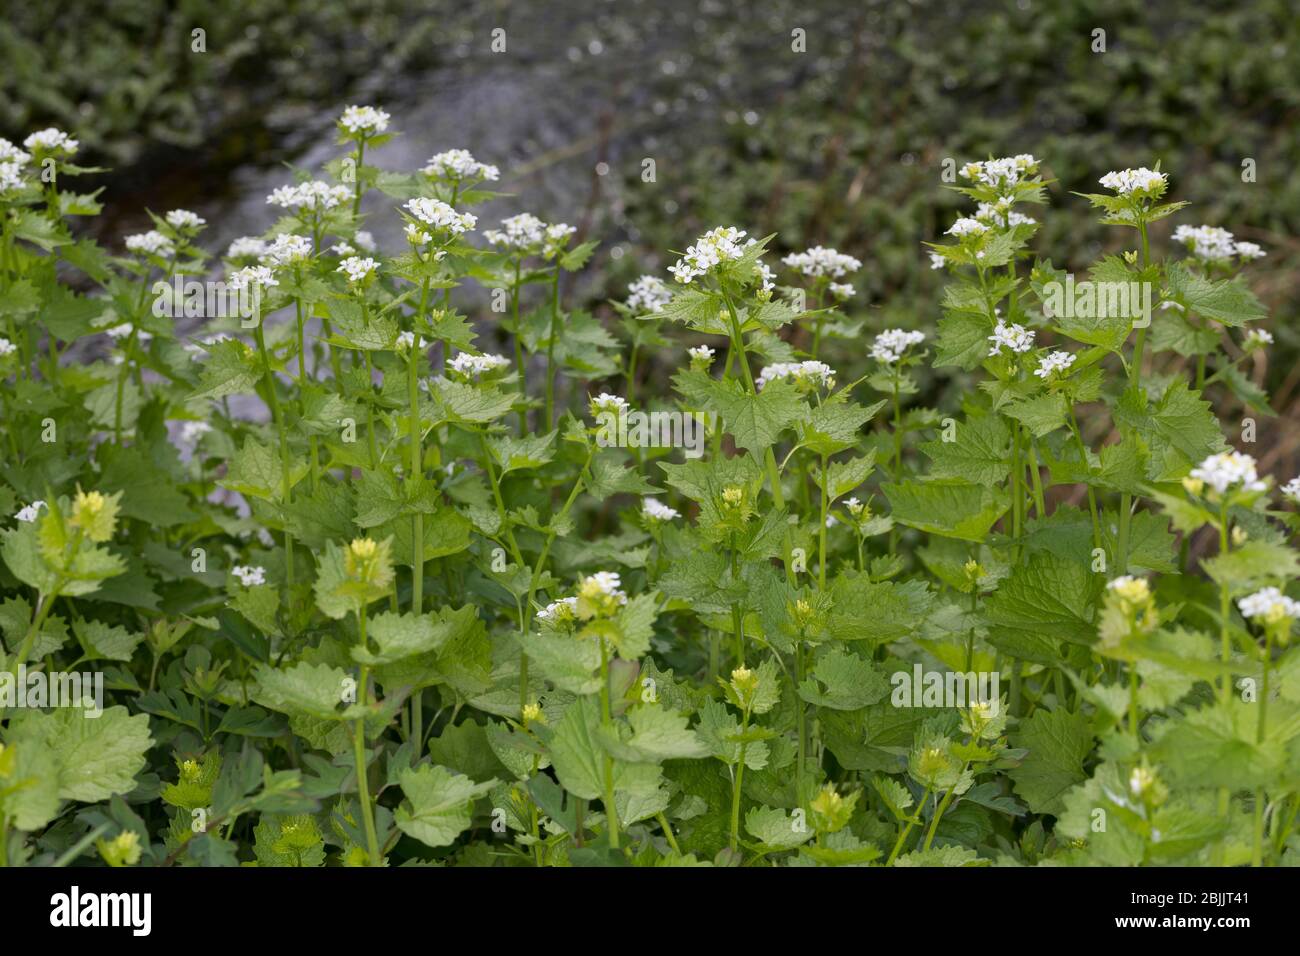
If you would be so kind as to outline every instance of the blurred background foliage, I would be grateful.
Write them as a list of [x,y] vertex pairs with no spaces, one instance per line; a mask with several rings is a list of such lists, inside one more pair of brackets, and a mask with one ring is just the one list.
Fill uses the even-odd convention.
[[[502,189],[520,197],[499,200],[485,218],[525,211],[576,224],[603,247],[567,298],[576,306],[624,296],[626,283],[645,270],[663,274],[671,255],[712,225],[735,224],[757,236],[776,231],[778,253],[824,243],[863,259],[854,309],[873,333],[887,323],[933,329],[943,274],[931,271],[921,242],[938,239],[964,202],[942,182],[943,163],[1031,151],[1056,182],[1034,246],[1060,266],[1078,271],[1132,237],[1098,226],[1073,190],[1091,191],[1106,170],[1159,163],[1172,175],[1171,196],[1194,204],[1153,236],[1158,254],[1176,223],[1219,225],[1266,247],[1269,256],[1250,268],[1252,285],[1271,308],[1278,346],[1250,372],[1273,393],[1282,417],[1265,427],[1265,467],[1295,470],[1295,428],[1268,433],[1300,411],[1300,334],[1295,329],[1300,217],[1300,26],[1293,0],[1235,2],[979,0],[972,2],[844,0],[599,0],[511,3],[500,0],[327,0],[311,4],[270,0],[77,0],[62,5],[10,4],[0,28],[0,134],[14,140],[45,124],[68,128],[106,166],[108,215],[89,225],[109,244],[144,223],[144,208],[193,207],[213,223],[206,237],[212,247],[269,225],[263,196],[286,178],[285,163],[317,166],[332,153],[332,121],[349,101],[381,104],[402,136],[374,158],[381,166],[412,169],[437,150],[462,146],[503,169]],[[194,29],[204,29],[206,53],[191,53]],[[934,389],[963,389],[961,378],[935,380]],[[491,49],[495,29],[505,29],[506,50]],[[792,50],[794,30],[805,31],[806,52]],[[862,352],[857,343],[839,343],[846,361]],[[1254,160],[1255,181],[1243,181],[1243,160]],[[654,159],[654,182],[643,180],[646,159]],[[1098,30],[1105,30],[1105,52],[1094,52]]]

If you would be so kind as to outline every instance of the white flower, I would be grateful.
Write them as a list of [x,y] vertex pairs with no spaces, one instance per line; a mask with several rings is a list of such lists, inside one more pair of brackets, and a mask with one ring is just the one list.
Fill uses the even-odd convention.
[[837,279],[849,273],[858,271],[862,264],[860,260],[831,248],[815,246],[803,252],[789,254],[782,260],[784,264],[796,269],[806,276],[811,277],[829,276]]
[[993,344],[988,353],[990,357],[999,354],[1004,347],[1015,353],[1023,353],[1028,351],[1032,348],[1036,332],[1027,329],[1018,324],[1007,325],[999,320],[992,335],[987,337]]
[[743,256],[745,244],[741,244],[747,233],[734,227],[717,227],[699,238],[695,244],[689,247],[677,263],[667,269],[679,283],[688,284],[694,278],[705,274],[723,262],[737,260]]
[[668,521],[680,517],[679,511],[663,504],[656,499],[651,497],[643,498],[642,513],[647,518],[659,521]]
[[1008,228],[1019,225],[1033,225],[1037,221],[1030,217],[1014,211],[1010,208],[1011,200],[1003,200],[996,204],[992,204],[985,202],[979,204],[974,218],[980,221],[1004,228]]
[[303,183],[276,188],[267,199],[268,203],[291,209],[331,209],[351,201],[352,194],[345,186],[332,184],[321,181],[309,181]]
[[509,360],[499,355],[494,354],[474,355],[462,352],[448,362],[448,367],[454,371],[470,378],[477,378],[482,375],[510,365]]
[[602,393],[598,396],[590,399],[589,403],[590,413],[594,417],[607,412],[618,414],[630,408],[629,403],[621,397],[608,393]]
[[643,275],[628,286],[627,307],[635,312],[642,314],[659,312],[672,299],[672,292],[664,281],[652,275]]
[[195,444],[203,435],[212,431],[212,426],[206,422],[200,421],[186,421],[182,426],[180,432],[180,438],[183,443],[188,444]]
[[1,161],[0,166],[0,192],[18,188],[22,185],[21,165],[13,161]]
[[773,271],[767,264],[758,260],[755,264],[755,274],[760,278],[760,287],[763,291],[770,292],[775,288],[774,278],[775,278]]
[[947,230],[945,234],[961,237],[969,235],[978,235],[988,231],[988,226],[974,218],[968,217],[962,217],[957,219],[951,227]]
[[52,127],[30,134],[24,141],[23,146],[30,150],[51,153],[62,153],[69,156],[75,154],[79,147],[79,142],[58,129]]
[[853,516],[857,517],[862,513],[864,506],[860,500],[855,497],[850,497],[843,502],[845,507]]
[[1252,619],[1261,618],[1272,623],[1286,617],[1292,620],[1300,618],[1300,603],[1284,595],[1275,587],[1267,587],[1238,600],[1238,606],[1244,618]]
[[357,106],[353,105],[347,107],[338,121],[339,125],[353,135],[361,134],[370,135],[384,132],[388,126],[390,114],[382,110],[368,106]]
[[1103,187],[1114,191],[1120,195],[1146,194],[1155,195],[1167,184],[1167,174],[1141,167],[1109,172],[1098,180]]
[[876,335],[870,353],[871,357],[886,364],[891,364],[899,360],[902,356],[911,346],[919,344],[925,340],[925,335],[918,331],[909,331],[901,329],[891,329]]
[[129,336],[133,327],[130,323],[122,323],[106,329],[103,331],[111,338],[118,341]]
[[352,256],[343,260],[336,271],[345,273],[350,283],[361,283],[378,269],[378,262],[372,258],[364,258]]
[[0,162],[11,162],[20,167],[28,162],[31,158],[30,154],[24,151],[6,139],[0,137]]
[[499,177],[499,167],[478,162],[469,151],[462,149],[452,149],[434,155],[421,171],[427,175],[453,181],[476,180],[496,181]]
[[268,244],[265,240],[255,237],[241,237],[232,241],[226,252],[226,257],[231,259],[250,258],[260,258],[268,252]]
[[269,267],[262,265],[255,265],[242,268],[230,274],[227,283],[229,289],[237,291],[247,288],[269,287],[279,285],[278,280],[274,278],[274,273]]
[[576,232],[576,228],[564,223],[548,224],[545,231],[548,244],[553,247],[562,247],[569,237]]
[[330,246],[330,251],[342,258],[355,255],[357,250],[351,245],[345,241],[340,241]]
[[243,586],[249,587],[265,584],[265,569],[260,566],[234,566],[231,570],[232,575],[238,578]]
[[1257,348],[1273,344],[1275,339],[1270,332],[1262,329],[1255,328],[1249,330],[1246,337],[1245,344],[1248,349],[1253,348]]
[[843,301],[853,297],[855,293],[854,287],[850,284],[844,283],[831,283],[828,288],[832,295],[839,300]]
[[1236,243],[1235,250],[1237,256],[1244,260],[1251,260],[1263,257],[1267,254],[1258,244],[1246,241],[1240,241]]
[[1151,597],[1149,585],[1145,578],[1140,578],[1129,575],[1121,575],[1107,582],[1107,588],[1118,595],[1121,599],[1130,603],[1142,603]]
[[355,234],[354,238],[355,244],[364,251],[371,252],[375,251],[377,247],[376,242],[373,236],[369,231],[363,230],[358,230]]
[[1258,478],[1255,460],[1251,456],[1234,451],[1208,456],[1201,464],[1190,471],[1189,477],[1203,482],[1220,494],[1227,492],[1230,488],[1237,487],[1249,492],[1266,490],[1266,484]]
[[1300,505],[1300,477],[1296,477],[1291,479],[1281,487],[1281,493],[1285,497]]
[[702,345],[686,350],[693,367],[699,367],[706,369],[710,367],[715,357],[715,350],[707,345]]
[[1023,175],[1035,173],[1040,161],[1030,154],[1019,154],[1015,156],[967,163],[960,170],[962,176],[991,186],[1008,186],[1016,184]]
[[1040,358],[1039,368],[1033,373],[1038,377],[1046,379],[1054,373],[1064,371],[1072,366],[1076,359],[1075,355],[1068,352],[1058,350]]
[[426,197],[420,197],[408,201],[404,207],[414,218],[427,225],[433,226],[454,235],[460,235],[476,226],[477,217],[469,213],[458,213],[448,204],[439,200]]
[[426,231],[421,229],[413,223],[407,222],[404,229],[407,240],[413,245],[418,246],[423,245],[431,241],[431,235]]
[[166,222],[174,228],[179,229],[196,229],[205,225],[207,220],[190,211],[182,209],[176,209],[168,212],[165,217]]
[[39,515],[40,509],[47,506],[45,501],[38,499],[18,511],[14,516],[19,521],[26,523],[32,523],[36,521]]
[[309,258],[312,252],[312,245],[311,240],[294,234],[280,233],[269,245],[266,252],[261,261],[265,265],[283,266]]
[[[401,351],[407,351],[415,344],[416,338],[414,332],[410,331],[404,331],[398,335],[396,342],[397,349]],[[419,349],[423,350],[427,348],[428,344],[424,337],[419,337]]]
[[834,370],[821,361],[809,360],[804,362],[788,363],[777,363],[763,368],[755,382],[757,388],[761,390],[766,384],[779,379],[794,378],[796,384],[818,386],[833,387],[835,374]]
[[125,246],[129,251],[164,257],[171,255],[174,250],[173,242],[166,236],[156,230],[150,230],[144,233],[127,236],[124,241]]
[[539,246],[544,242],[546,235],[546,223],[529,213],[522,213],[502,220],[501,225],[504,231],[496,230],[488,230],[483,233],[486,240],[493,245],[519,251],[531,249]]
[[1193,256],[1206,261],[1223,261],[1231,258],[1236,252],[1237,246],[1232,233],[1222,228],[1205,225],[1194,227],[1180,224],[1174,231],[1172,239],[1187,246]]
[[596,597],[613,598],[618,604],[627,604],[627,594],[621,590],[621,578],[617,572],[610,572],[602,571],[585,577],[580,580],[578,589],[582,595],[589,598]]
[[929,256],[932,270],[942,269],[946,264],[946,260],[944,256],[938,252],[930,251]]
[[12,343],[8,338],[0,336],[0,357],[11,355],[17,351],[17,346]]
[[552,624],[574,619],[576,611],[577,597],[566,597],[550,603],[536,614],[537,618]]

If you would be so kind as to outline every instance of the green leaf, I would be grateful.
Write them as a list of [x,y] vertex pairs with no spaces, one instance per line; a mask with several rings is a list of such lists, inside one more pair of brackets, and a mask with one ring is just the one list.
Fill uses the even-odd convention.
[[424,766],[404,770],[400,776],[400,785],[406,800],[398,807],[393,820],[401,831],[431,847],[449,846],[471,825],[474,801],[488,792],[497,784],[496,778],[477,784],[469,778],[440,766]]
[[737,446],[754,453],[761,452],[772,446],[782,431],[807,415],[808,409],[794,384],[787,380],[777,380],[767,383],[758,393],[750,393],[738,382],[732,379],[717,380],[709,379],[711,385],[709,397],[711,405],[718,410]]
[[1066,791],[1087,779],[1082,766],[1092,749],[1093,738],[1086,715],[1060,710],[1050,711],[1040,708],[1021,722],[1018,730],[1012,733],[1010,739],[1013,746],[1027,749],[1028,753],[1021,765],[1008,770],[1016,792],[1028,805],[1032,812],[1059,815],[1064,808],[1062,798]]
[[991,643],[1010,654],[1041,663],[1060,663],[1061,642],[1087,645],[1095,641],[1094,609],[1103,584],[1102,575],[1092,573],[1088,566],[1048,552],[1036,552],[1014,568],[1011,574],[987,600],[985,614]]
[[1010,470],[1010,429],[996,414],[985,414],[971,419],[957,427],[954,440],[950,442],[941,440],[924,443],[919,448],[933,460],[932,476],[939,478],[957,478],[980,485],[992,486],[1005,481]]
[[20,746],[37,741],[53,755],[58,766],[58,794],[62,799],[95,802],[133,790],[136,785],[135,777],[145,766],[147,752],[153,743],[149,728],[149,717],[144,714],[131,715],[123,705],[105,708],[98,716],[80,708],[58,708],[49,713],[28,713],[21,718],[15,738]]
[[891,504],[893,521],[933,534],[977,542],[982,541],[996,522],[1006,513],[1010,503],[1007,493],[1000,488],[977,485],[954,479],[934,480],[882,485],[882,491]]
[[862,658],[841,647],[834,647],[819,657],[812,669],[812,676],[803,680],[798,689],[800,697],[808,703],[837,710],[854,710],[876,703],[889,693],[889,682],[871,661]]
[[273,710],[293,715],[300,714],[330,720],[341,719],[343,715],[337,708],[344,700],[345,690],[352,679],[343,669],[323,664],[299,663],[287,668],[277,668],[260,664],[255,672],[255,685],[251,694],[253,700]]
[[1169,289],[1172,295],[1196,315],[1215,320],[1223,325],[1236,327],[1267,318],[1267,311],[1240,276],[1220,281],[1211,280],[1195,273],[1181,263],[1171,263],[1167,270]]
[[765,847],[781,850],[791,849],[801,845],[812,838],[814,832],[802,820],[798,820],[781,809],[763,806],[753,808],[745,815],[745,829]]

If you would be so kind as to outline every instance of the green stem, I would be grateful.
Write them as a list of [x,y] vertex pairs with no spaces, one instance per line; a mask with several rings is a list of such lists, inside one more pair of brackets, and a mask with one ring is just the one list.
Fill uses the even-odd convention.
[[908,819],[907,824],[901,832],[886,862],[885,867],[893,865],[912,830],[917,822],[922,809],[932,793],[932,788],[927,787],[921,800],[917,805],[916,810],[912,817]]
[[[354,732],[354,757],[361,810],[371,866],[381,866],[383,862],[378,842],[368,782],[365,734],[365,716],[356,721]],[[359,700],[364,709],[368,705],[368,691],[369,667],[364,664],[360,671]],[[366,609],[363,604],[358,611],[360,644],[363,649],[367,647],[366,624]]]
[[[736,773],[733,784],[733,793],[730,823],[730,838],[729,847],[734,854],[738,849],[739,815],[746,755],[746,742],[742,741],[740,745]],[[741,736],[746,734],[750,714],[747,706],[742,713]]]
[[560,268],[557,260],[554,270],[551,293],[551,315],[550,334],[547,347],[547,367],[545,389],[545,407],[544,430],[549,431],[553,425],[555,372],[554,363],[554,347],[559,334],[559,288]]
[[[603,757],[604,801],[608,826],[610,847],[615,850],[619,849],[619,827],[615,796],[612,758],[607,752]],[[604,637],[600,635],[601,671],[601,682],[600,697],[602,725],[609,734],[613,732],[609,686],[609,656]]]

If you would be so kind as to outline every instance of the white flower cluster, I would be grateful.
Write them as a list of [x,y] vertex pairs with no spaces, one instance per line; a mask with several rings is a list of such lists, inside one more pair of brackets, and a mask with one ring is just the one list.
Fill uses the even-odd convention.
[[835,298],[842,301],[852,298],[855,293],[854,287],[850,284],[846,283],[830,283],[828,289]]
[[1077,359],[1074,354],[1060,350],[1056,350],[1041,358],[1038,369],[1033,374],[1045,380],[1054,373],[1063,372],[1071,367]]
[[715,350],[707,345],[701,345],[687,350],[692,366],[706,369],[710,367],[715,357]]
[[1102,186],[1124,196],[1152,193],[1167,183],[1167,174],[1141,167],[1135,169],[1131,168],[1107,173],[1099,181]]
[[796,384],[808,384],[830,388],[834,387],[835,371],[823,362],[812,360],[792,363],[778,363],[764,367],[755,382],[756,386],[760,391],[768,383],[779,379],[794,378]]
[[1283,496],[1300,505],[1300,477],[1296,477],[1285,483],[1280,489]]
[[497,166],[482,163],[477,161],[470,152],[464,149],[451,149],[432,156],[422,170],[424,174],[451,181],[480,180],[495,181],[499,179],[500,173]]
[[789,254],[782,260],[784,264],[797,270],[807,277],[828,276],[839,279],[849,273],[858,271],[862,265],[860,260],[831,248],[815,246],[803,252]]
[[45,501],[39,499],[32,502],[28,505],[20,509],[14,516],[18,521],[26,523],[32,523],[36,521],[39,516],[40,509],[47,506]]
[[71,138],[65,133],[52,127],[31,134],[25,138],[23,145],[28,150],[50,153],[60,153],[66,156],[74,155],[79,147],[79,141]]
[[6,337],[0,336],[0,357],[8,356],[17,351],[17,346]]
[[664,504],[652,497],[643,498],[642,509],[642,514],[647,518],[658,521],[669,521],[681,516],[678,511]]
[[448,362],[448,367],[452,370],[469,378],[477,378],[482,375],[509,366],[509,360],[498,354],[473,355],[462,352]]
[[235,291],[263,286],[270,287],[280,285],[271,268],[263,265],[254,265],[239,269],[229,275],[227,282],[228,288]]
[[716,227],[700,237],[668,271],[681,283],[688,284],[695,278],[703,275],[723,262],[737,260],[743,256],[745,247],[754,241],[743,242],[747,233],[734,227]]
[[1173,240],[1186,246],[1194,257],[1207,261],[1222,262],[1238,256],[1245,260],[1260,258],[1266,254],[1258,244],[1247,242],[1237,242],[1231,232],[1222,228],[1205,225],[1197,226],[1179,225],[1172,235]]
[[579,583],[579,591],[588,596],[600,596],[614,599],[620,604],[625,604],[628,600],[625,592],[621,590],[621,582],[620,573],[614,572],[601,571],[585,577]]
[[522,250],[538,246],[544,241],[546,224],[538,218],[528,213],[522,213],[502,220],[501,225],[504,231],[496,230],[486,230],[483,236],[493,245]]
[[390,116],[386,111],[369,106],[360,106],[353,105],[346,107],[338,122],[340,126],[355,136],[359,134],[372,135],[384,132],[388,127]]
[[1032,175],[1037,169],[1039,162],[1032,154],[1019,154],[1015,156],[967,163],[960,170],[962,177],[991,186],[1009,186],[1018,183],[1023,175]]
[[553,624],[574,619],[576,612],[577,597],[566,597],[550,603],[536,614],[537,618],[543,621]]
[[653,275],[642,275],[628,286],[628,297],[626,303],[629,309],[639,314],[657,313],[672,299],[672,292],[664,281]]
[[1000,354],[1004,347],[1015,353],[1023,353],[1028,351],[1032,348],[1036,333],[1018,324],[1006,325],[1003,321],[999,320],[992,335],[987,337],[993,344],[988,354],[990,357]]
[[266,252],[261,261],[263,265],[278,266],[286,265],[309,258],[312,252],[312,242],[305,237],[294,234],[280,233],[268,246]]
[[245,587],[259,586],[265,583],[265,569],[260,566],[237,566],[232,567],[231,572]]
[[366,257],[351,256],[343,260],[336,271],[345,273],[349,282],[355,284],[363,282],[378,269],[378,263],[374,258]]
[[477,217],[469,213],[459,213],[446,203],[439,200],[425,197],[420,197],[408,201],[404,206],[412,216],[421,222],[454,235],[460,235],[476,226]]
[[22,168],[31,158],[30,154],[20,149],[5,138],[0,138],[0,192],[20,187],[22,183]]
[[183,209],[176,209],[168,212],[165,216],[165,221],[175,229],[197,229],[207,224],[206,220],[191,211]]
[[232,241],[226,250],[226,257],[230,259],[253,258],[260,258],[266,254],[269,247],[266,241],[257,237],[241,237]]
[[1243,491],[1253,492],[1266,490],[1266,484],[1258,478],[1254,457],[1238,452],[1232,451],[1209,456],[1188,474],[1191,479],[1201,481],[1220,494],[1224,494],[1231,488],[1238,487]]
[[1245,348],[1250,349],[1257,348],[1273,344],[1275,340],[1272,334],[1266,330],[1260,329],[1252,329],[1248,331],[1245,341]]
[[619,413],[630,408],[629,403],[621,397],[606,392],[589,400],[590,413],[594,416],[607,412]]
[[932,270],[935,270],[944,268],[946,264],[946,259],[942,254],[934,251],[930,251],[929,256]]
[[995,204],[983,202],[978,205],[974,218],[979,221],[999,227],[1008,228],[1020,225],[1031,225],[1036,223],[1035,219],[1010,209],[1012,204],[1011,199],[1003,199]]
[[968,217],[961,217],[956,220],[946,233],[960,238],[969,235],[978,235],[988,231],[988,226],[974,218]]
[[349,202],[353,195],[345,186],[332,184],[322,181],[308,181],[299,184],[277,187],[267,198],[267,203],[290,209],[331,209]]
[[128,251],[164,257],[171,255],[174,250],[174,245],[169,238],[156,230],[150,230],[144,233],[130,235],[125,238],[125,246]]
[[1287,618],[1294,620],[1300,617],[1300,603],[1281,593],[1277,587],[1266,587],[1241,599],[1237,603],[1243,617],[1250,619],[1261,618],[1272,620]]
[[926,335],[918,331],[909,331],[901,329],[889,329],[876,336],[870,351],[871,357],[886,364],[891,364],[899,360],[909,348],[924,341]]
[[[410,331],[404,331],[399,334],[396,340],[396,348],[400,351],[406,351],[412,348],[416,342],[416,337],[414,332]],[[419,349],[424,351],[428,346],[428,342],[421,336],[419,339]]]

